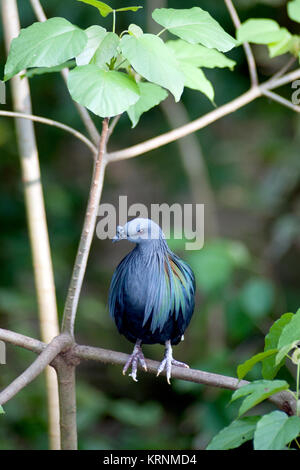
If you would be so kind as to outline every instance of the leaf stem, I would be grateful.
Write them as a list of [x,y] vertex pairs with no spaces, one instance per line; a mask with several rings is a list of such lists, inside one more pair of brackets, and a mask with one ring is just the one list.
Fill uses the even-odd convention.
[[168,29],[166,28],[164,28],[158,33],[157,34],[158,37],[162,34]]
[[113,25],[112,32],[115,33],[116,25],[116,11],[114,8],[113,13]]

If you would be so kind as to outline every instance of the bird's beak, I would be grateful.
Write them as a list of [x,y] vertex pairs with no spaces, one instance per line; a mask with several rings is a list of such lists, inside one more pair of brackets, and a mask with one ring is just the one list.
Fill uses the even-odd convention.
[[115,237],[113,237],[112,242],[114,243],[127,238],[125,232],[124,227],[120,226],[117,226],[117,229]]

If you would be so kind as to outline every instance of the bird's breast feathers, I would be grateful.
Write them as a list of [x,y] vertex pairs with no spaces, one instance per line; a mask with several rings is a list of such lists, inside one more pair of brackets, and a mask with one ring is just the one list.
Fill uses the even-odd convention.
[[149,320],[151,331],[162,330],[170,316],[174,316],[174,320],[178,320],[189,323],[194,307],[195,282],[192,270],[186,263],[169,250],[153,253],[151,258],[140,256],[139,250],[132,250],[121,262],[115,272],[110,286],[109,303],[110,314],[117,321],[116,317],[134,313],[141,318],[143,327]]

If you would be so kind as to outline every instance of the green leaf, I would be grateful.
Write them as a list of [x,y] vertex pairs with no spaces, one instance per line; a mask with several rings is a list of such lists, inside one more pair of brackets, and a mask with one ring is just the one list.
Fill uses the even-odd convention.
[[260,420],[260,416],[253,416],[249,417],[245,417],[234,421],[228,426],[223,429],[215,436],[205,450],[226,450],[236,448],[242,444],[252,439],[254,434],[255,429],[258,421]]
[[289,31],[284,28],[280,28],[284,31],[284,34],[283,38],[279,41],[268,45],[269,53],[269,54],[271,58],[290,52],[293,47],[293,37],[289,32]]
[[[276,321],[274,323],[271,327],[268,334],[265,337],[265,344],[264,351],[273,350],[278,348],[278,341],[283,329],[290,321],[293,316],[293,313],[285,313]],[[284,364],[284,359],[276,367],[275,362],[275,358],[273,355],[265,358],[262,363],[262,374],[265,379],[271,380],[275,377],[279,370]]]
[[85,30],[88,40],[86,45],[79,55],[76,57],[76,61],[77,65],[87,65],[92,59],[94,55],[107,33],[106,29],[102,27],[97,25],[93,25]]
[[243,401],[241,406],[239,410],[239,416],[240,416],[267,398],[276,393],[285,390],[289,389],[289,385],[286,381],[280,380],[275,380],[271,381],[265,380],[258,380],[244,386],[235,391],[232,396],[231,401],[232,402],[244,396],[248,395]]
[[96,7],[99,11],[102,17],[106,17],[107,16],[114,11],[113,10],[109,5],[108,5],[98,0],[77,0],[90,5]]
[[273,286],[268,280],[262,279],[256,278],[258,279],[251,279],[247,281],[241,290],[240,295],[240,301],[242,306],[246,313],[250,315],[252,318],[257,319],[267,315],[270,311],[274,302],[275,294]]
[[194,66],[186,63],[182,69],[184,76],[184,83],[185,87],[200,91],[204,94],[213,102],[214,100],[214,90],[212,85],[210,81],[206,77],[202,70]]
[[138,25],[134,24],[130,24],[128,28],[128,33],[138,38],[142,36],[143,35],[143,31]]
[[219,24],[216,20],[212,18],[210,14],[199,7],[194,7],[190,9],[168,9],[164,8],[160,9],[155,9],[152,14],[153,19],[173,34],[190,43],[195,44],[199,43],[209,48],[214,48],[220,51],[225,52],[230,50],[236,46],[236,42]]
[[22,29],[18,37],[13,40],[11,46],[5,68],[5,81],[22,70],[28,67],[50,67],[58,65],[78,55],[83,49],[87,42],[87,36],[84,31],[73,25],[64,18],[52,18],[44,22],[35,23],[25,29]]
[[140,6],[128,6],[130,7],[125,7],[114,10],[117,12],[128,11],[133,11],[135,12],[140,9],[144,7]]
[[120,43],[123,56],[128,60],[137,73],[138,73],[149,81],[168,89],[174,96],[176,101],[179,101],[184,87],[184,78],[173,55],[161,39],[155,35],[149,34],[145,34],[139,37],[135,37],[131,35],[127,35],[123,36]]
[[262,417],[258,423],[254,435],[254,450],[282,450],[290,442],[297,437],[300,431],[300,418],[296,416],[289,417],[284,412],[276,410]]
[[253,366],[259,362],[263,361],[264,359],[268,357],[276,354],[278,350],[276,349],[268,349],[270,350],[259,353],[253,356],[242,364],[238,366],[237,371],[237,373],[239,380],[243,379],[246,375],[253,367]]
[[276,365],[278,365],[290,350],[295,347],[300,340],[300,309],[299,309],[293,316],[283,329],[278,342],[278,347],[279,351],[276,357]]
[[5,414],[5,412],[2,406],[0,404],[0,414]]
[[285,35],[284,28],[280,28],[280,27],[276,21],[269,19],[263,19],[260,18],[256,19],[250,19],[246,21],[238,28],[237,33],[237,39],[240,44],[244,42],[249,42],[259,44],[268,44],[276,42],[281,41]]
[[295,21],[300,23],[300,0],[294,0],[287,3],[287,10],[289,18]]
[[221,68],[228,67],[232,70],[236,63],[236,62],[232,60],[227,58],[224,54],[214,49],[210,49],[201,45],[195,44],[191,44],[180,39],[176,40],[169,41],[165,44],[173,51],[178,62],[182,63],[183,65],[187,63],[188,64],[198,67],[214,68],[217,67]]
[[53,73],[58,72],[65,68],[72,68],[77,65],[76,64],[75,60],[70,60],[59,65],[52,67],[44,67],[32,68],[28,69],[25,73],[21,75],[22,79],[25,76],[29,78],[30,78],[36,75],[41,75],[47,73]]
[[127,110],[128,115],[132,123],[133,129],[137,124],[142,114],[157,105],[167,97],[168,93],[164,89],[157,85],[152,83],[146,83],[142,82],[137,84],[140,92],[140,97],[138,101],[132,106]]
[[95,52],[90,62],[99,66],[100,68],[106,64],[116,55],[120,40],[117,34],[112,32],[108,32]]
[[95,25],[90,27],[85,31],[88,37],[88,41],[86,46],[79,56],[76,57],[76,61],[77,65],[86,65],[92,63],[102,67],[110,61],[117,53],[117,49],[120,41],[118,35],[112,32],[106,32],[106,30],[99,26]]
[[74,68],[69,74],[68,81],[68,88],[73,99],[101,117],[108,117],[120,114],[128,109],[129,107],[137,102],[139,98],[139,89],[135,81],[125,73],[114,71],[106,71],[93,64],[90,64]]

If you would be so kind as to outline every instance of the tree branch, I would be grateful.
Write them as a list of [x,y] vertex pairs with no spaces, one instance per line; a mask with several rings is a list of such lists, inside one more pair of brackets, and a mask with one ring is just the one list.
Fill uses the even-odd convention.
[[24,335],[14,332],[10,330],[2,329],[0,327],[0,340],[23,348],[29,350],[38,354],[41,353],[46,346],[46,344],[40,341]]
[[[247,43],[243,43],[243,46],[248,64],[249,72],[252,86],[257,86],[258,84],[258,79],[255,60],[252,51],[251,46]],[[239,17],[235,8],[233,4],[232,0],[224,0],[234,25],[237,30],[241,25],[241,23]]]
[[232,101],[193,121],[185,125],[136,145],[114,152],[108,154],[107,157],[108,162],[117,161],[135,157],[167,144],[183,137],[191,133],[199,130],[227,115],[230,114],[263,95],[264,90],[270,90],[276,88],[300,78],[300,68],[282,77],[275,79],[272,78],[259,86],[253,87],[248,91]]
[[[87,110],[77,102],[73,101],[74,104],[94,144],[98,146],[100,139],[100,135],[94,123]],[[30,0],[31,5],[38,21],[43,22],[47,20],[47,17],[39,0]],[[68,73],[68,69],[61,70],[61,74],[65,82],[67,82]]]
[[[236,378],[194,369],[189,369],[173,366],[172,367],[172,377],[178,379],[189,381],[214,387],[235,390],[250,382],[243,380],[240,381]],[[125,365],[129,357],[129,355],[120,352],[87,346],[77,345],[72,349],[76,356],[82,359],[98,361],[103,363],[110,364]],[[282,392],[270,397],[269,400],[280,409],[282,409],[290,414],[296,414],[296,401],[290,392]],[[159,362],[147,359],[146,358],[147,370],[151,373],[156,374],[159,366]]]
[[[49,363],[55,360],[54,365],[57,371],[61,365],[61,361],[58,355],[64,349],[71,346],[66,353],[65,363],[72,367],[76,367],[79,363],[78,359],[91,360],[107,364],[119,365],[124,366],[130,356],[121,352],[90,346],[74,344],[69,335],[62,334],[53,340],[51,344],[56,344],[55,349],[55,353],[52,345],[51,359]],[[235,390],[240,387],[250,382],[244,380],[240,381],[236,378],[208,372],[194,369],[188,369],[172,366],[172,377],[179,379],[214,387]],[[14,332],[9,330],[0,329],[0,339],[20,347],[23,347],[34,352],[43,354],[50,347],[44,343],[37,340]],[[281,392],[271,397],[270,401],[280,408],[295,415],[296,404],[294,397],[288,392]],[[150,359],[146,359],[147,367],[149,373],[156,374],[159,363]],[[39,362],[40,354],[34,363]],[[62,372],[60,377],[63,378]],[[59,343],[60,347],[56,347]],[[142,368],[140,372],[144,372]],[[68,381],[70,384],[70,376]],[[62,371],[64,367],[62,364]],[[26,370],[23,375],[27,372]]]
[[104,118],[103,122],[98,154],[95,163],[88,204],[84,223],[78,250],[66,301],[65,305],[62,328],[64,332],[68,332],[72,337],[74,334],[74,325],[78,303],[89,254],[95,228],[97,213],[102,191],[105,168],[106,164],[105,155],[105,151],[108,129],[108,118]]
[[94,155],[97,154],[97,149],[95,145],[85,136],[75,129],[67,125],[54,120],[39,116],[30,114],[16,112],[0,110],[0,116],[13,117],[23,118],[29,120],[59,128],[64,130],[75,136],[76,138],[80,140],[91,150]]
[[63,349],[72,344],[72,339],[69,335],[65,334],[60,334],[51,341],[30,366],[7,387],[0,393],[0,404],[2,405],[8,401],[27,385],[37,377],[54,359]]
[[289,108],[298,113],[300,113],[300,106],[294,104],[281,96],[277,94],[267,90],[265,90],[264,92],[263,90],[263,95],[279,103],[284,106]]

